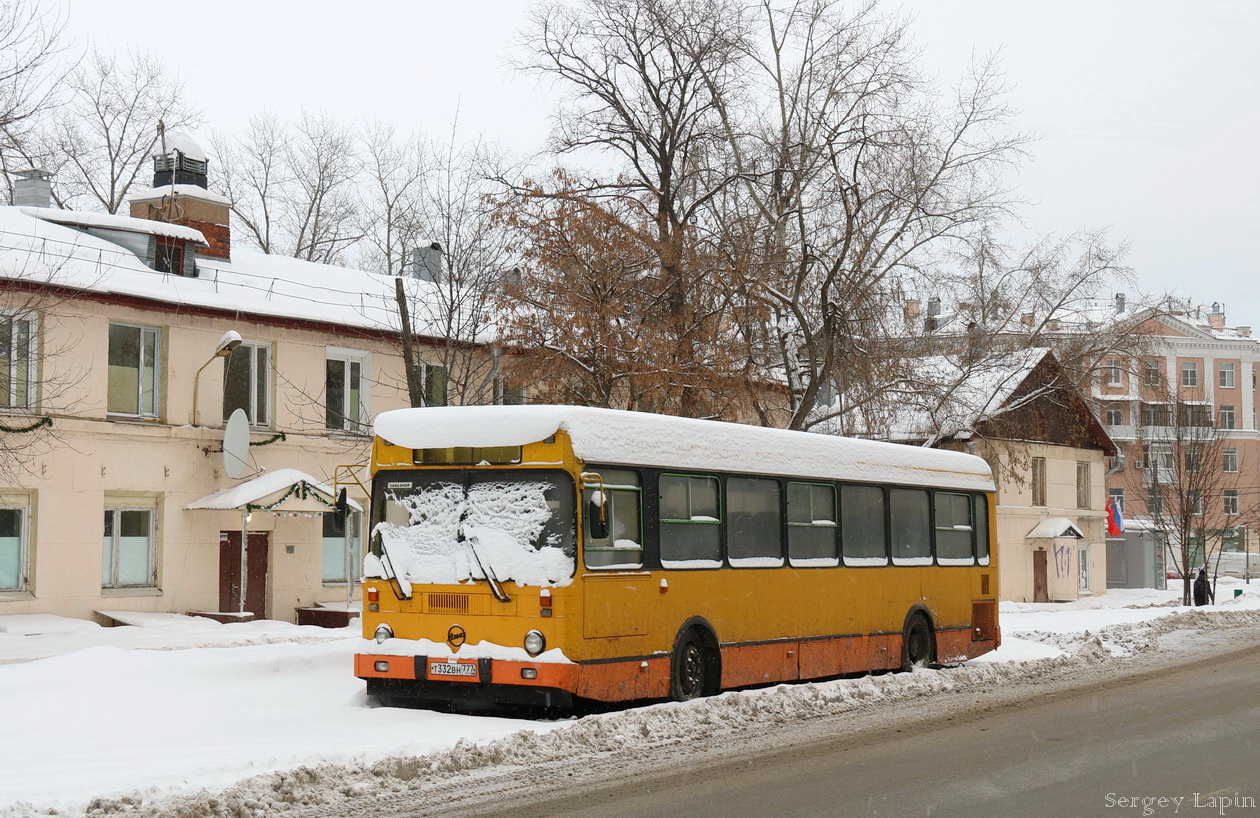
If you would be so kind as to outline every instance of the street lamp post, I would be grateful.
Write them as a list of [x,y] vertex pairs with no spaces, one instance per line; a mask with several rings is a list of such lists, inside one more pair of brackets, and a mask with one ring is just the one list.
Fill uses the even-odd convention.
[[194,377],[192,420],[192,426],[199,426],[199,410],[198,403],[199,379],[202,372],[208,365],[218,358],[228,357],[242,342],[242,338],[237,332],[230,330],[222,336],[217,345],[214,353],[197,371]]

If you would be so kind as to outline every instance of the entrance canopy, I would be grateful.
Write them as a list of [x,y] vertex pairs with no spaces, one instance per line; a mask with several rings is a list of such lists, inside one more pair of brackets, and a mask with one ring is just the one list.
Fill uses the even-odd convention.
[[1043,538],[1063,538],[1084,539],[1084,533],[1068,518],[1057,517],[1043,520],[1025,536],[1030,539]]
[[[248,511],[263,510],[281,513],[320,513],[334,511],[336,499],[332,489],[309,475],[297,469],[287,468],[274,471],[232,487],[208,495],[188,505],[186,509],[232,510],[236,509]],[[347,499],[348,506],[357,511],[363,510],[355,501]]]

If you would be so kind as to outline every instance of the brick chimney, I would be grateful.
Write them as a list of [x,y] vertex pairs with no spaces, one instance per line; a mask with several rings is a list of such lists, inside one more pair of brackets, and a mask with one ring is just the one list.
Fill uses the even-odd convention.
[[1207,316],[1209,325],[1215,329],[1223,329],[1225,326],[1225,316],[1222,305],[1218,302],[1214,302],[1211,308],[1211,312]]
[[200,146],[189,137],[175,132],[165,133],[160,123],[158,151],[154,155],[154,188],[130,198],[130,216],[182,225],[201,231],[210,247],[197,251],[201,255],[230,260],[230,200],[207,190],[207,158]]

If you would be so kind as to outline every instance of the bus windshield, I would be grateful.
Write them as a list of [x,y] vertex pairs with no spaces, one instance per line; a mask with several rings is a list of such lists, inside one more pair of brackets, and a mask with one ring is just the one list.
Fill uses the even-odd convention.
[[406,583],[449,584],[488,579],[534,586],[568,585],[575,571],[574,481],[559,470],[416,470],[379,473],[373,496],[372,553],[365,557],[365,577],[395,577]]

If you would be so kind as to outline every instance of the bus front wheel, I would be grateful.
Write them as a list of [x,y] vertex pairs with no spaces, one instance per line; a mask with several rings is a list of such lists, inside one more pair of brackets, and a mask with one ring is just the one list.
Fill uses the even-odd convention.
[[905,626],[903,633],[902,658],[902,670],[910,670],[917,666],[921,667],[931,664],[934,659],[934,637],[931,626],[926,617],[921,613],[916,613],[910,617]]
[[680,637],[676,644],[672,658],[670,694],[674,701],[686,701],[717,693],[720,670],[715,650],[699,631],[692,629]]

